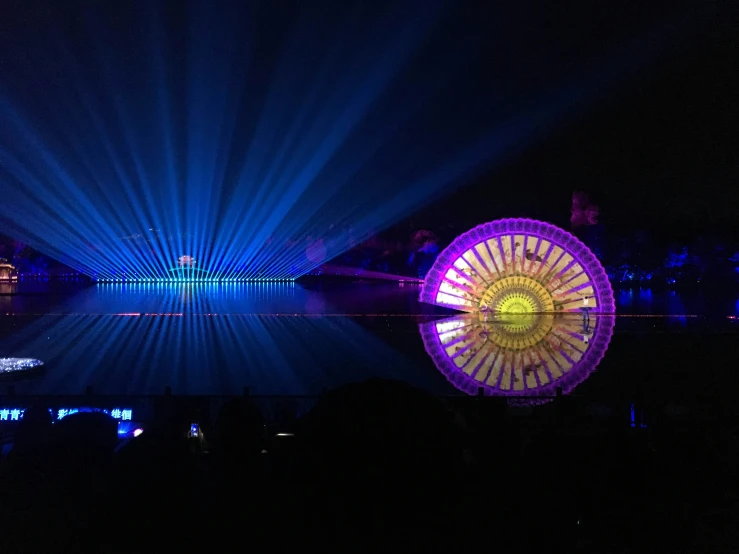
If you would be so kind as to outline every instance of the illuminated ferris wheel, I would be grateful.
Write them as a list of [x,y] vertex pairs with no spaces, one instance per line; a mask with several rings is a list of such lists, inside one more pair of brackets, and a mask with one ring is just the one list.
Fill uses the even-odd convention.
[[505,219],[479,226],[457,238],[438,258],[425,279],[420,295],[421,301],[462,311],[467,314],[421,324],[420,329],[426,349],[437,367],[455,387],[469,394],[539,397],[553,396],[559,390],[568,392],[587,377],[597,366],[603,357],[613,334],[615,310],[613,292],[603,267],[588,248],[572,235],[550,224],[526,219]]
[[595,313],[613,313],[615,309],[612,289],[602,265],[585,245],[571,234],[550,224],[528,219],[504,219],[478,226],[454,240],[439,256],[425,279],[420,295],[421,301],[467,312],[483,312],[517,314],[576,312],[584,308]]

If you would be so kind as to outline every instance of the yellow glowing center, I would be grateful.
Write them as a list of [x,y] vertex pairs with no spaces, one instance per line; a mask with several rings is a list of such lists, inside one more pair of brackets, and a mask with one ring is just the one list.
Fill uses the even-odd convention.
[[526,314],[554,312],[554,304],[552,296],[544,286],[532,278],[520,275],[502,278],[491,285],[485,292],[480,300],[479,309],[502,314]]
[[516,291],[502,298],[498,304],[497,309],[500,313],[521,314],[527,314],[539,311],[538,307],[537,299],[528,294]]

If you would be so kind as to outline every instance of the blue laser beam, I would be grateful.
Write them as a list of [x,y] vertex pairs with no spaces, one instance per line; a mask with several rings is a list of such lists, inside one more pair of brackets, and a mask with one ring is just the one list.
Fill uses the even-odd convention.
[[[395,222],[518,149],[523,149],[598,100],[600,91],[613,88],[671,43],[664,32],[609,51],[594,64],[573,63],[572,74],[520,97],[528,99],[513,106],[475,90],[462,67],[478,46],[474,38],[450,40],[443,26],[454,4],[440,1],[396,2],[387,10],[360,3],[334,5],[318,18],[311,3],[300,3],[292,15],[253,4],[216,3],[193,0],[174,15],[167,3],[152,1],[124,8],[114,24],[103,6],[70,9],[75,33],[60,23],[30,34],[20,26],[0,48],[23,53],[7,63],[8,74],[0,75],[0,152],[0,217],[8,233],[77,270],[103,282],[175,282],[290,281],[329,261],[372,233]],[[183,256],[196,259],[197,268],[173,268]],[[534,64],[525,70],[538,75],[545,69]]]

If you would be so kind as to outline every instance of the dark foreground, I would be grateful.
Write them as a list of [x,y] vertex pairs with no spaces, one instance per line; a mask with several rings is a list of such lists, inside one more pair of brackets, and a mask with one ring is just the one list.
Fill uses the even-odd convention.
[[[463,397],[443,400],[395,381],[373,381],[339,388],[322,396],[306,414],[293,410],[288,418],[273,410],[267,419],[248,396],[229,400],[213,418],[193,405],[193,399],[163,396],[156,399],[149,424],[137,438],[120,442],[117,422],[103,413],[78,413],[53,423],[46,407],[28,408],[14,431],[14,448],[2,461],[2,552],[131,552],[221,550],[283,551],[296,548],[309,552],[458,552],[477,547],[499,552],[736,552],[739,545],[737,491],[737,410],[732,405],[671,403],[660,406],[642,406],[593,404],[577,397],[562,397],[533,408],[506,405],[503,399]],[[202,433],[188,438],[193,414],[199,414]]]

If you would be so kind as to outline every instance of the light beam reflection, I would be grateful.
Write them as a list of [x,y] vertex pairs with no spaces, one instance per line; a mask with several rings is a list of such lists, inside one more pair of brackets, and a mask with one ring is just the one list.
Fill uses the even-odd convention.
[[570,392],[594,371],[604,356],[614,330],[615,315],[593,315],[586,319],[580,316],[568,314],[488,314],[479,312],[421,324],[420,331],[427,351],[442,374],[458,389],[470,395],[482,394],[494,396],[521,397],[554,397],[560,387],[565,395]]
[[[45,360],[47,371],[42,378],[17,384],[18,393],[41,394],[81,393],[88,385],[100,394],[161,394],[167,385],[177,394],[239,394],[247,385],[254,394],[318,394],[325,387],[332,387],[373,377],[408,380],[422,387],[438,387],[435,374],[420,374],[404,356],[348,315],[327,316],[296,312],[296,301],[309,308],[316,305],[330,312],[330,302],[316,300],[322,294],[290,285],[190,285],[169,286],[141,284],[137,285],[98,285],[55,307],[55,314],[48,314],[29,322],[33,315],[6,315],[3,321],[23,328],[0,341],[0,352],[19,357],[35,357]],[[101,314],[100,305],[110,308]]]

